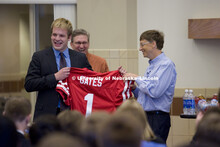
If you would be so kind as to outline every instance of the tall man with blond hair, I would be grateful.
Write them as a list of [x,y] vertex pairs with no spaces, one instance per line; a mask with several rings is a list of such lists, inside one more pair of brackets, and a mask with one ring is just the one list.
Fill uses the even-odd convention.
[[38,92],[35,108],[34,119],[39,116],[43,114],[52,114],[57,115],[59,112],[69,108],[64,103],[60,95],[55,89],[57,84],[59,80],[62,80],[68,77],[70,73],[70,67],[85,68],[92,69],[85,55],[76,51],[72,50],[68,48],[68,41],[70,41],[72,33],[72,25],[70,21],[64,18],[59,18],[54,20],[51,26],[51,42],[52,46],[49,48],[39,51],[38,51],[33,54],[25,80],[25,88],[27,92],[39,91]]

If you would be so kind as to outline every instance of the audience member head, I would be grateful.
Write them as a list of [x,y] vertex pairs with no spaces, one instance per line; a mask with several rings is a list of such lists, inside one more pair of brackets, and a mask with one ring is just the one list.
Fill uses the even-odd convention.
[[78,138],[76,138],[68,134],[59,132],[55,132],[57,133],[50,134],[43,138],[39,143],[38,147],[86,147],[88,146],[84,143]]
[[3,147],[17,147],[18,139],[16,127],[12,120],[11,120],[8,118],[4,116],[0,115],[0,146]]
[[42,115],[37,118],[36,119],[35,121],[30,128],[29,133],[30,140],[32,144],[32,145],[36,145],[39,141],[40,139],[49,134],[57,131],[61,131],[61,127],[56,117],[57,116],[46,114],[48,115]]
[[127,113],[121,113],[114,114],[104,122],[102,123],[100,127],[100,131],[98,135],[98,143],[100,147],[139,147],[140,145],[141,140],[143,131],[142,130],[141,124],[134,116]]
[[23,97],[13,97],[15,98],[10,98],[6,103],[5,105],[5,109],[3,113],[6,117],[10,118],[15,124],[18,130],[24,132],[27,126],[30,121],[31,117],[31,104],[29,100]]
[[193,144],[199,146],[210,146],[215,147],[219,146],[220,142],[220,108],[218,107],[210,107],[204,114],[204,115],[201,120],[198,124],[194,140]]
[[89,43],[90,35],[86,30],[82,29],[75,29],[72,34],[71,43],[72,50],[73,49],[77,51],[80,52],[87,54],[88,53]]
[[62,112],[58,114],[57,118],[61,126],[62,130],[74,136],[80,136],[81,132],[80,134],[80,128],[84,119],[84,115],[80,112],[75,110],[66,110],[62,111]]
[[153,132],[148,122],[145,112],[142,107],[134,98],[131,98],[127,100],[122,103],[119,108],[118,108],[116,113],[118,113],[123,112],[128,113],[134,116],[141,124],[142,130],[144,130],[143,134],[143,138],[141,139],[149,141],[156,139],[156,137]]
[[83,140],[87,142],[90,146],[91,147],[96,147],[97,145],[97,139],[98,129],[100,125],[101,124],[107,119],[110,117],[110,114],[105,111],[98,111],[94,112],[90,115],[87,117],[86,118],[82,124],[81,129],[82,136]]

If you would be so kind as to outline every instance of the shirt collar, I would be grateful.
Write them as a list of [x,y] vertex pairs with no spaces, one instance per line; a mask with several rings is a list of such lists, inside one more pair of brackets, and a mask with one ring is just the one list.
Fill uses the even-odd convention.
[[16,131],[24,135],[24,132],[20,130],[18,130]]
[[[63,53],[65,57],[69,57],[69,55],[68,48],[66,48],[63,52]],[[55,52],[55,57],[58,57],[60,53],[60,51],[56,50],[53,48],[54,54]]]
[[159,62],[165,55],[163,52],[162,53],[152,60],[149,60],[149,64],[151,64]]

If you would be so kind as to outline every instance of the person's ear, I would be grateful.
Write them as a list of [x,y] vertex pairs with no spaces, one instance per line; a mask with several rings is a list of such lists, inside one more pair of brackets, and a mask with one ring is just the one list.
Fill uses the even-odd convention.
[[153,41],[152,44],[153,48],[156,49],[157,47],[156,41]]
[[68,40],[71,41],[72,35],[69,35]]
[[31,114],[29,114],[26,118],[25,122],[26,120],[26,124],[28,124],[30,122],[31,118]]

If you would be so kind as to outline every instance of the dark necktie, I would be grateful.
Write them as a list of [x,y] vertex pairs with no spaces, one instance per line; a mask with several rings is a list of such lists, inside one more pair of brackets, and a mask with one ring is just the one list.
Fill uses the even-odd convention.
[[[60,69],[61,69],[65,67],[66,67],[66,61],[63,53],[61,51],[60,53]],[[60,95],[60,111],[62,111],[66,109],[70,109],[69,108],[63,101],[62,97]]]
[[63,53],[61,51],[60,53],[60,69],[63,69],[61,68],[66,67],[66,61]]

